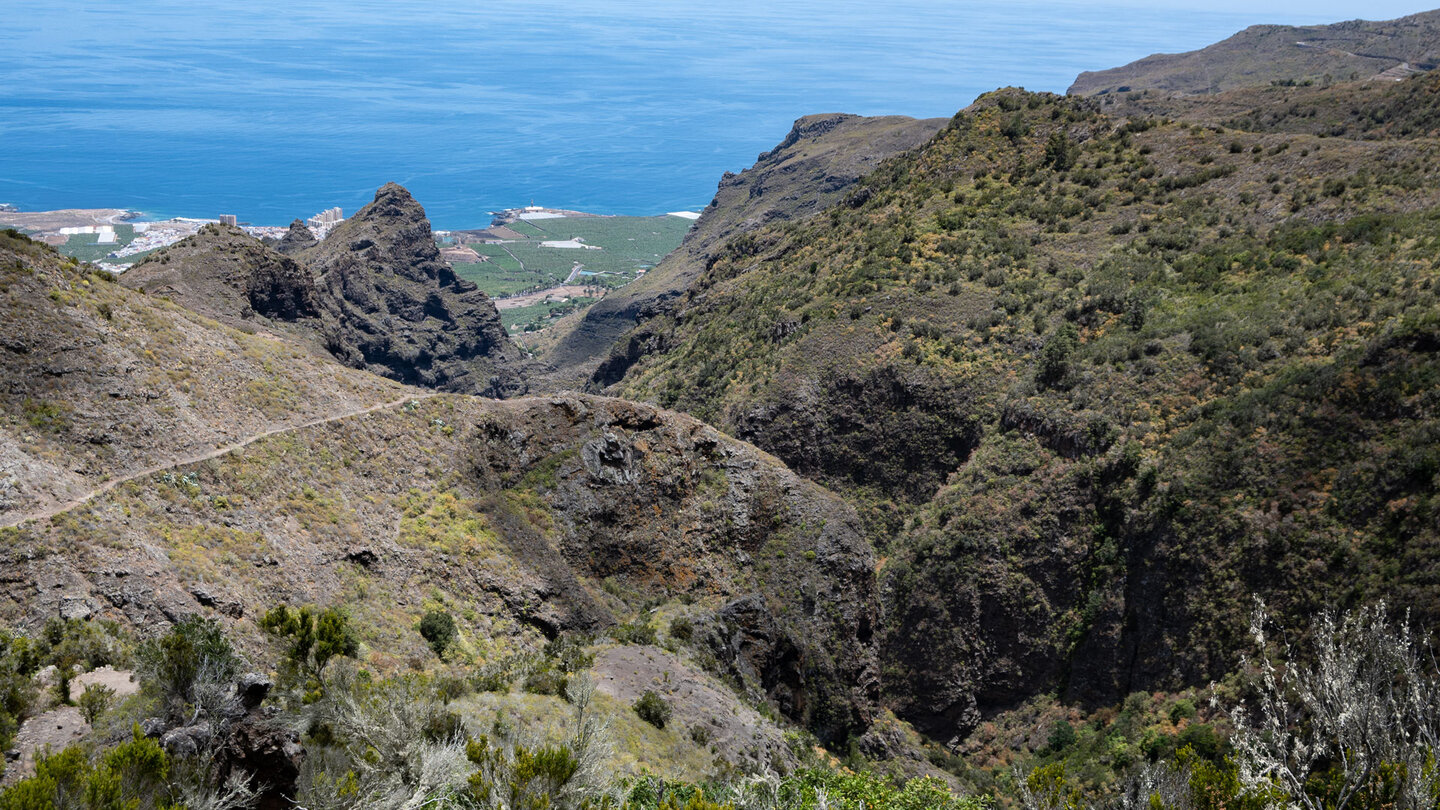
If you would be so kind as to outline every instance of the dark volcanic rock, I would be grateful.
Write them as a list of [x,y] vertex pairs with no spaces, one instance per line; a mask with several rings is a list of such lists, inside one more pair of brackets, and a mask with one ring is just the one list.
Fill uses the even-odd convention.
[[542,584],[534,592],[546,601],[538,608],[515,607],[522,619],[547,631],[592,631],[612,620],[581,583],[613,580],[652,597],[678,592],[714,596],[722,607],[704,621],[697,637],[752,700],[766,702],[829,742],[863,731],[877,714],[880,689],[875,633],[878,606],[873,556],[852,506],[778,464],[775,459],[687,417],[628,402],[587,397],[513,400],[495,405],[494,416],[477,425],[469,467],[492,489],[532,474],[547,481],[542,490],[554,521],[545,532],[527,529],[513,508],[497,501],[487,514],[493,527]]
[[381,188],[373,201],[334,229],[325,241],[299,255],[316,275],[324,309],[334,321],[325,337],[326,348],[345,363],[407,383],[496,397],[517,395],[526,391],[523,357],[505,333],[492,301],[473,284],[457,277],[439,255],[424,210],[404,188],[392,183]]
[[250,776],[259,795],[256,807],[265,810],[269,808],[287,808],[292,806],[304,757],[304,751],[295,732],[274,721],[262,717],[260,713],[252,712],[231,727],[217,758],[224,776],[235,771]]
[[124,285],[153,294],[164,295],[189,308],[223,321],[260,316],[285,321],[317,317],[320,313],[314,284],[309,274],[293,260],[277,252],[235,227],[211,224],[204,227],[197,234],[147,258],[120,276]]
[[276,251],[288,255],[298,253],[317,244],[314,235],[301,219],[297,219],[291,222],[288,232],[273,246]]

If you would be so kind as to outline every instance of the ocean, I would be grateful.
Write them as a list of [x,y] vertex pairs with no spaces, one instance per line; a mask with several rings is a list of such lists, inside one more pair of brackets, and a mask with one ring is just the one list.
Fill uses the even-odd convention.
[[160,216],[233,214],[254,224],[283,224],[335,205],[350,213],[392,179],[409,187],[441,229],[484,225],[491,210],[531,203],[605,213],[650,214],[705,206],[724,170],[739,171],[784,137],[795,117],[824,112],[949,116],[999,85],[1062,93],[1080,70],[1114,67],[1148,54],[1193,50],[1261,21],[1306,25],[1357,16],[1390,17],[1422,8],[1326,7],[1327,3],[1086,3],[1051,0],[739,2],[549,0],[474,2],[263,0],[224,2],[7,2],[0,49],[0,198],[29,210],[71,207],[125,207]]

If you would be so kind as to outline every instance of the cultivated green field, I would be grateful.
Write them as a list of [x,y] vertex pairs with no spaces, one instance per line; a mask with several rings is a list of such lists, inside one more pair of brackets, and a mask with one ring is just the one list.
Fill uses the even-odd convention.
[[[663,215],[651,217],[570,217],[513,223],[509,227],[526,238],[496,245],[472,244],[468,246],[486,258],[481,263],[455,264],[457,274],[475,283],[493,297],[503,297],[564,284],[577,263],[584,267],[574,283],[616,288],[635,280],[638,271],[653,266],[680,243],[692,222],[683,218]],[[541,245],[546,241],[563,241],[577,238],[587,245],[598,246],[600,250],[554,248]]]
[[589,306],[599,299],[586,297],[576,297],[564,303],[542,303],[530,306],[499,310],[502,324],[508,331],[533,331],[544,328],[553,320]]
[[[136,234],[133,225],[118,224],[114,226],[117,242],[105,244],[98,244],[98,234],[76,234],[71,236],[65,245],[58,247],[59,252],[84,261],[95,262],[102,260],[110,253],[134,241]],[[121,263],[130,263],[144,257],[138,254],[111,261]]]

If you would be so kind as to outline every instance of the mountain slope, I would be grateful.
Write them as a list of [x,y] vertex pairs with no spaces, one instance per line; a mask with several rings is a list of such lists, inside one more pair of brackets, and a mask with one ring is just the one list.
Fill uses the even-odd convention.
[[545,359],[559,368],[557,378],[562,386],[580,386],[616,340],[639,321],[661,311],[697,277],[721,242],[732,235],[778,221],[807,218],[835,203],[857,179],[867,174],[884,159],[922,144],[944,125],[942,120],[919,120],[898,116],[868,118],[852,115],[830,114],[801,117],[781,144],[761,155],[752,168],[722,178],[715,196],[680,247],[639,280],[615,292],[588,309],[579,323],[546,354]]
[[389,381],[344,368],[274,338],[237,331],[171,303],[130,291],[37,243],[15,235],[0,235],[0,280],[7,313],[0,327],[0,365],[6,392],[1,396],[0,471],[4,494],[0,507],[5,517],[69,500],[111,477],[203,452],[276,426],[298,424],[334,413],[354,411],[401,396],[406,389]]
[[1118,68],[1082,73],[1068,90],[1068,94],[1088,96],[1146,91],[1180,95],[1208,94],[1241,87],[1371,78],[1391,70],[1397,77],[1432,69],[1440,63],[1440,10],[1383,22],[1356,20],[1328,25],[1306,26],[1258,25],[1204,49],[1180,54],[1157,54]]
[[[884,660],[891,706],[941,740],[965,733],[983,716],[1049,689],[1097,706],[1133,691],[1196,685],[1230,670],[1251,593],[1263,594],[1293,618],[1327,604],[1387,596],[1413,600],[1428,622],[1440,611],[1427,594],[1436,540],[1433,459],[1436,291],[1431,276],[1438,143],[1428,138],[1367,142],[1107,119],[1089,102],[1006,90],[985,96],[924,148],[891,161],[864,181],[850,203],[809,221],[761,229],[731,240],[668,315],[653,322],[651,347],[610,392],[689,411],[777,454],[794,468],[856,497],[884,554]],[[1414,567],[1395,568],[1396,553],[1408,555]],[[1342,480],[1355,499],[1336,501]]]
[[1106,96],[1102,100],[1107,115],[1166,118],[1217,125],[1252,132],[1274,132],[1372,140],[1405,139],[1436,136],[1440,131],[1440,74],[1426,73],[1398,82],[1348,82],[1330,86],[1298,87],[1276,86],[1237,89],[1212,96],[1180,97],[1148,92]]
[[410,389],[259,335],[249,335],[97,276],[18,235],[0,234],[3,292],[10,313],[1,356],[8,381],[1,438],[8,479],[0,612],[10,624],[34,624],[66,608],[147,629],[198,612],[224,617],[240,637],[259,642],[252,618],[278,602],[350,604],[369,642],[388,656],[426,649],[413,626],[427,605],[462,604],[462,631],[475,651],[528,649],[562,633],[589,634],[629,622],[641,633],[657,607],[692,622],[690,656],[747,697],[831,740],[860,733],[875,715],[879,694],[874,563],[853,508],[770,457],[691,418],[621,401],[587,397],[493,401]]

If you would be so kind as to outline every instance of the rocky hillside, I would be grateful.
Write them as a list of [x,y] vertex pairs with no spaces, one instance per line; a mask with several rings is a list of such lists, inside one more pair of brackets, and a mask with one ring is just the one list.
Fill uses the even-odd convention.
[[188,308],[234,326],[271,329],[303,345],[329,353],[342,363],[411,385],[497,397],[524,394],[534,369],[505,333],[492,301],[472,284],[459,278],[440,257],[424,210],[404,188],[392,183],[380,189],[374,200],[318,242],[298,220],[272,248],[236,229],[215,225],[142,261],[121,278],[127,286],[170,298]]
[[[91,614],[143,629],[199,612],[225,617],[241,638],[257,631],[244,620],[279,602],[350,605],[372,646],[393,656],[424,645],[412,627],[426,604],[454,605],[465,617],[460,631],[474,649],[525,649],[563,632],[598,633],[621,624],[652,628],[656,609],[691,622],[695,658],[752,700],[832,740],[863,731],[878,711],[877,611],[872,554],[852,508],[768,456],[688,417],[615,400],[579,396],[499,402],[416,391],[223,325],[95,276],[24,237],[6,235],[4,292],[17,325],[5,339],[7,492],[4,572],[5,620],[19,625],[60,612]],[[65,497],[74,502],[36,510]]]
[[[0,522],[10,524],[21,516],[54,507],[106,483],[151,467],[200,455],[261,432],[364,409],[403,396],[407,389],[390,381],[345,368],[272,336],[246,334],[160,298],[136,293],[42,245],[14,234],[0,235],[0,290],[7,312],[0,326],[0,364],[5,392],[0,401]],[[236,287],[219,284],[212,288],[238,305],[250,305],[248,281],[236,277]]]
[[1107,115],[1175,119],[1253,132],[1275,132],[1371,140],[1403,140],[1440,135],[1440,74],[1424,73],[1399,82],[1356,81],[1326,86],[1296,87],[1273,86],[1242,88],[1211,96],[1183,97],[1147,92],[1105,96],[1100,100]]
[[[737,175],[728,173],[722,178],[716,194],[680,247],[642,278],[596,303],[544,358],[559,368],[557,379],[561,387],[580,387],[613,346],[645,342],[643,330],[622,341],[620,336],[667,307],[700,274],[721,242],[736,234],[775,222],[807,218],[835,203],[861,177],[871,172],[883,159],[921,145],[941,128],[943,120],[917,120],[899,116],[868,118],[854,115],[830,114],[801,117],[784,140],[773,149],[761,155],[754,166]],[[616,359],[598,374],[603,379],[622,372],[615,367],[624,359]]]
[[207,225],[198,234],[149,256],[119,277],[122,285],[175,301],[194,311],[234,325],[255,319],[291,322],[306,318],[318,325],[321,309],[315,284],[309,272],[287,256],[277,253],[233,226]]
[[922,150],[889,161],[828,215],[751,232],[729,240],[669,314],[652,322],[650,348],[609,391],[687,411],[776,453],[794,469],[855,496],[884,555],[882,655],[891,706],[941,740],[967,733],[981,718],[1050,689],[1094,707],[1133,691],[1201,684],[1230,670],[1251,593],[1261,593],[1295,617],[1327,604],[1389,596],[1433,620],[1440,610],[1427,588],[1434,544],[1435,325],[1440,314],[1431,268],[1438,143],[1427,138],[1372,142],[1107,118],[1093,102],[1005,90],[985,96]]
[[273,246],[276,251],[288,255],[297,253],[314,246],[317,240],[303,221],[297,218],[290,225],[285,235],[275,242]]
[[1082,73],[1067,93],[1088,96],[1149,91],[1170,95],[1210,94],[1240,87],[1280,84],[1314,84],[1374,78],[1399,79],[1440,66],[1440,10],[1383,22],[1356,20],[1328,25],[1306,26],[1258,25],[1204,49],[1180,54],[1156,54],[1122,67]]
[[655,607],[694,622],[693,644],[742,692],[832,739],[866,728],[878,701],[873,562],[853,511],[836,497],[788,472],[776,460],[691,419],[619,401],[593,398],[522,399],[503,403],[447,395],[271,436],[203,463],[175,466],[125,483],[50,521],[26,524],[6,534],[4,618],[14,623],[81,603],[97,615],[142,629],[199,611],[233,620],[238,634],[254,633],[243,620],[277,603],[348,604],[371,646],[395,657],[424,649],[413,627],[428,604],[454,606],[465,642],[479,649],[525,649],[563,632],[596,633],[624,622],[651,624]]

